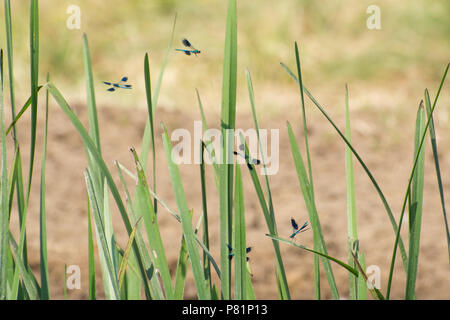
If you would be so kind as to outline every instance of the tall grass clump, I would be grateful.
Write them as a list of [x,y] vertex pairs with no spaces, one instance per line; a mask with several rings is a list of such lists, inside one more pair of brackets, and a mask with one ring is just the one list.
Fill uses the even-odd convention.
[[[279,299],[291,300],[291,292],[280,246],[287,245],[314,254],[314,299],[324,299],[321,269],[333,299],[343,298],[342,289],[338,289],[333,267],[343,268],[348,273],[349,299],[366,300],[368,291],[374,299],[389,299],[398,250],[406,274],[405,299],[415,299],[422,224],[426,137],[430,138],[450,256],[450,240],[433,115],[449,68],[448,64],[432,104],[428,90],[418,108],[415,127],[413,160],[398,221],[377,180],[352,143],[349,90],[345,86],[345,131],[341,130],[303,83],[299,46],[294,42],[295,72],[282,62],[282,67],[296,84],[299,93],[300,121],[286,124],[293,165],[298,180],[302,202],[308,214],[313,236],[312,249],[278,234],[271,187],[268,174],[262,180],[251,162],[242,167],[231,159],[236,137],[228,132],[235,129],[237,112],[236,98],[238,67],[237,13],[236,0],[229,0],[226,20],[220,121],[223,143],[220,150],[214,150],[210,136],[200,143],[201,160],[207,153],[215,161],[212,166],[199,165],[202,212],[197,215],[190,208],[179,168],[172,158],[172,144],[169,137],[170,127],[156,121],[158,100],[173,42],[176,20],[175,16],[169,42],[156,84],[152,87],[151,55],[145,53],[143,63],[145,90],[148,116],[139,154],[135,148],[130,148],[130,156],[134,161],[134,168],[128,168],[116,161],[114,172],[107,167],[101,148],[101,135],[94,86],[94,73],[87,34],[83,35],[82,44],[89,124],[86,129],[48,74],[44,83],[39,84],[39,9],[37,0],[30,0],[30,96],[18,112],[16,105],[13,60],[13,38],[10,1],[5,0],[6,62],[8,67],[4,69],[4,51],[0,50],[0,125],[1,147],[0,194],[0,299],[51,299],[47,245],[46,210],[46,169],[49,114],[49,99],[53,99],[65,114],[81,138],[88,164],[84,172],[88,221],[89,299],[99,299],[97,287],[101,286],[107,300],[132,299],[172,300],[184,298],[189,267],[192,271],[196,297],[203,300],[256,299],[250,264],[247,258],[247,235],[244,190],[245,180],[241,169],[248,168],[252,184],[267,228],[266,235],[271,241],[274,258],[275,278]],[[307,119],[306,96],[311,101],[342,140],[345,151],[345,183],[347,198],[347,257],[343,260],[330,255],[317,204]],[[393,245],[387,289],[383,292],[371,283],[365,269],[366,255],[360,250],[354,172],[354,161],[363,168],[383,206],[395,237]],[[26,227],[35,158],[37,133],[37,114],[39,110],[45,111],[39,192],[40,204],[40,251],[39,282],[28,260]],[[158,194],[157,181],[158,170],[163,164],[156,164],[156,125],[163,129],[162,141],[176,208],[170,208]],[[160,216],[169,213],[182,232],[175,273],[171,273],[159,222]],[[259,136],[259,125],[255,94],[250,71],[246,69],[245,74],[253,120],[259,144],[262,168],[267,173],[264,146]],[[27,111],[31,114],[29,163],[23,164],[17,124]],[[217,210],[219,214],[220,255],[216,258],[211,252],[210,215]],[[128,237],[125,248],[119,245],[112,218],[111,202],[116,206]],[[4,118],[4,76],[7,70],[12,121]],[[208,196],[215,191],[219,196],[219,209],[211,211],[208,205]],[[406,212],[409,218],[407,239],[401,238],[401,227]],[[207,187],[206,170],[212,170],[216,190]],[[208,129],[199,90],[196,94],[204,127]],[[297,141],[294,129],[297,124],[303,127],[304,141]],[[12,161],[8,162],[8,134],[13,136]],[[250,154],[245,139],[241,134],[238,139],[246,156]],[[15,213],[19,222],[18,230],[12,230],[11,220]],[[45,92],[45,109],[39,108],[39,95]],[[23,168],[28,165],[28,178],[24,180]],[[134,180],[132,186],[126,183],[125,175]],[[101,280],[95,268],[96,261],[100,268]],[[118,191],[124,189],[125,197]]]

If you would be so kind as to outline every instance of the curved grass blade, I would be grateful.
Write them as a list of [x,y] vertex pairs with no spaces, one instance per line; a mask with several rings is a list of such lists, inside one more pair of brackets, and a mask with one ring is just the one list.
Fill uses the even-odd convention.
[[356,277],[360,276],[359,275],[359,272],[355,269],[347,264],[338,259],[337,259],[319,251],[314,250],[306,247],[302,245],[296,243],[290,240],[282,238],[278,236],[267,234],[266,235],[266,236],[273,239],[274,240],[286,243],[299,248],[316,254],[336,263],[346,269],[350,272]]
[[[354,259],[355,264],[359,271],[362,276],[362,277],[359,277],[358,275],[358,282],[361,283],[361,278],[365,281],[363,282],[367,284],[368,278],[365,272],[364,271],[364,267],[362,266],[361,265],[359,260],[355,254],[351,251],[352,258]],[[385,300],[384,296],[382,294],[377,288],[373,287],[373,289],[369,289],[369,291],[374,298],[378,300]],[[363,289],[365,287],[364,285]]]
[[[20,120],[21,117],[31,104],[31,97],[28,98],[28,99],[17,115],[16,115],[6,131],[6,135],[7,135],[12,131],[10,130],[16,129],[15,127],[16,123]],[[39,92],[40,90],[43,86],[38,86],[37,91]]]
[[136,232],[139,223],[141,219],[142,218],[139,218],[134,227],[127,243],[127,246],[122,259],[118,274],[119,284],[119,288],[121,288],[124,280],[127,266],[130,255]]
[[174,299],[178,300],[182,300],[184,294],[185,282],[188,265],[188,255],[186,243],[184,236],[182,236],[180,249],[178,257],[177,267],[175,276],[174,295]]

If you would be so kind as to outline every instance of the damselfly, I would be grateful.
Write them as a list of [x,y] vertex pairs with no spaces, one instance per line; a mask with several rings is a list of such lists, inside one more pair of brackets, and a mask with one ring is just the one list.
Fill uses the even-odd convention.
[[[229,257],[230,261],[232,259],[234,255],[233,249],[228,243],[227,246],[229,250],[230,254],[229,252]],[[251,247],[247,247],[246,250],[246,254],[247,254],[251,251]],[[249,257],[246,257],[246,261],[249,261]]]
[[180,51],[185,53],[187,55],[195,54],[196,56],[202,52],[193,47],[189,41],[190,40],[184,39],[183,38],[182,42],[185,47],[190,48],[188,49],[175,49],[176,51]]
[[295,239],[293,238],[298,234],[303,232],[309,229],[306,229],[307,225],[308,227],[308,223],[307,221],[299,228],[297,223],[296,222],[292,217],[291,220],[291,224],[293,228],[293,232],[290,236],[291,239]]
[[103,83],[111,87],[106,90],[112,92],[116,90],[116,88],[129,89],[133,88],[132,87],[132,85],[125,83],[128,81],[128,77],[122,77],[120,81],[121,82],[116,83],[103,81]]
[[[247,165],[250,170],[254,170],[253,169],[251,165],[251,164],[256,165],[258,165],[262,162],[258,159],[256,159],[252,158],[247,155],[240,153],[236,151],[233,151],[234,154],[243,157],[246,161],[247,159]],[[240,150],[243,151],[245,150],[245,147],[242,143],[239,147]]]

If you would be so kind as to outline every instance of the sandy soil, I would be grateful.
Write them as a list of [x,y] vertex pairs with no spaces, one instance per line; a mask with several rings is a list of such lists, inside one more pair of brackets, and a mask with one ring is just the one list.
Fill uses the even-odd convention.
[[[80,137],[61,110],[53,105],[50,115],[47,168],[47,209],[48,247],[52,298],[63,298],[64,264],[80,266],[82,274],[82,288],[69,292],[69,298],[87,298],[88,287],[87,282],[87,204],[83,170],[87,164]],[[312,112],[309,121],[310,138],[317,205],[329,254],[345,261],[347,235],[344,145],[327,122],[316,112]],[[397,219],[412,163],[414,112],[409,115],[400,130],[389,129],[373,112],[361,109],[352,113],[353,143],[377,179],[389,202]],[[444,226],[431,152],[427,150],[427,159],[424,199],[424,207],[417,289],[417,297],[421,299],[450,299],[450,270]],[[355,167],[360,246],[366,257],[366,265],[378,265],[381,271],[381,290],[385,292],[394,239],[394,234],[386,213],[371,183],[359,165],[355,161]],[[300,222],[308,219],[291,155],[285,122],[288,118],[295,129],[300,144],[303,148],[302,132],[299,112],[294,110],[281,115],[262,120],[261,128],[280,128],[280,168],[278,174],[270,177],[277,223],[280,235],[288,236],[291,229],[289,220],[291,216]],[[267,231],[262,212],[246,168],[243,165],[248,245],[253,249],[249,255],[257,299],[277,299],[272,242],[264,235]],[[118,160],[133,171],[133,162],[128,148],[133,145],[139,150],[146,117],[146,110],[129,110],[102,107],[98,110],[104,159],[118,182],[118,176],[112,160]],[[313,299],[313,254],[281,244],[285,267],[293,299]],[[33,269],[39,272],[39,177],[42,135],[40,131],[34,180],[27,227],[29,256]],[[160,208],[159,222],[171,270],[175,271],[180,241],[180,226],[172,216]],[[195,211],[195,222],[201,211],[199,168],[195,165],[182,165],[180,168],[189,204]],[[208,199],[212,252],[217,258],[219,239],[218,198],[211,170],[208,170]],[[157,141],[157,192],[172,208],[176,208],[161,141]],[[194,120],[200,120],[198,114],[158,109],[157,122],[164,121],[169,130],[182,127],[192,132]],[[449,135],[439,141],[441,167],[446,195],[450,194],[450,181],[445,173],[450,171]],[[404,297],[405,276],[400,257],[398,256],[391,298],[400,299]],[[333,263],[335,277],[342,297],[348,296],[348,276],[346,271]],[[29,119],[24,118],[20,127],[24,163],[27,164]],[[120,246],[125,247],[127,238],[118,213],[114,211],[114,221]],[[252,126],[250,114],[239,114],[236,126],[246,129]],[[195,298],[195,292],[190,272],[185,294],[187,298]],[[298,242],[312,247],[312,232],[305,232],[299,238]],[[87,113],[84,106],[77,106],[76,111],[83,121],[87,124]],[[324,298],[332,298],[324,276],[322,280]],[[209,127],[218,127],[217,116],[209,114]],[[97,265],[98,292],[101,296],[101,283],[100,270]],[[342,114],[337,114],[335,121],[344,124]],[[13,217],[13,226],[17,226],[17,218]],[[405,218],[403,231],[409,226]],[[162,132],[157,125],[157,138]],[[133,183],[129,178],[128,183],[131,188]]]

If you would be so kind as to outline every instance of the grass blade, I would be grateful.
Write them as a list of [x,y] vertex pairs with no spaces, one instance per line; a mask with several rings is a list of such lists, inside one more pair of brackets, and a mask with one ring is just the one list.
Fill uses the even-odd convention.
[[132,153],[135,161],[138,179],[138,183],[135,190],[135,212],[138,218],[143,217],[145,227],[150,247],[151,247],[153,260],[157,269],[158,269],[161,276],[167,300],[173,299],[173,291],[169,269],[157,221],[157,217],[154,211],[144,171],[141,163],[135,150],[131,148]]
[[94,246],[92,230],[91,213],[91,209],[89,203],[89,201],[87,201],[88,205],[88,245],[89,267],[89,300],[96,300],[96,280],[95,267]]
[[[429,128],[430,134],[431,143],[432,147],[437,179],[443,215],[445,227],[446,229],[447,243],[449,258],[450,261],[450,235],[445,204],[444,190],[442,181],[437,148],[437,143],[436,138],[433,118],[431,114],[431,105],[428,90],[425,90],[425,101],[427,116],[431,119]],[[437,98],[442,87],[442,84],[438,91]],[[437,100],[436,98],[433,106],[434,107]]]
[[[206,145],[202,140],[200,150],[200,171],[201,185],[202,203],[203,223],[202,225],[203,229],[202,236],[205,247],[209,250],[209,236],[208,213],[207,207],[206,184],[205,173],[204,152],[206,149]],[[204,276],[209,288],[212,289],[211,274],[211,264],[208,256],[204,251],[203,256],[203,260]]]
[[[348,252],[348,264],[355,267],[355,262],[353,258],[353,252],[355,245],[357,248],[357,253],[359,256],[359,244],[357,232],[356,198],[355,191],[354,174],[352,152],[346,144],[345,149],[345,157],[346,179],[347,205],[347,216]],[[346,84],[345,89],[345,104],[346,126],[346,137],[350,144],[351,142],[351,132],[350,121],[349,102],[348,87]],[[358,295],[358,285],[359,277],[357,280],[349,274],[349,293],[350,299],[357,299]]]
[[[26,102],[19,112],[13,119],[12,123],[11,123],[6,131],[6,135],[8,135],[11,131],[12,130],[17,128],[15,126],[18,121],[19,121],[21,117],[29,107],[31,104],[31,95],[27,100]],[[43,86],[38,86],[37,91],[39,92],[42,87]]]
[[[42,300],[46,300],[50,299],[49,276],[49,269],[47,255],[47,239],[46,216],[46,205],[45,201],[46,195],[46,180],[45,176],[46,172],[47,143],[48,127],[48,106],[49,94],[47,89],[46,96],[45,122],[44,131],[44,138],[42,150],[41,173],[40,198],[40,263],[41,285],[41,291],[40,296]],[[49,81],[49,75],[47,75],[47,81]]]
[[183,234],[186,240],[187,248],[193,272],[195,284],[197,290],[198,298],[201,300],[206,300],[210,299],[210,291],[206,284],[199,254],[196,244],[196,240],[187,201],[182,184],[180,174],[176,165],[172,160],[172,147],[165,127],[162,123],[163,132],[163,142],[166,155],[167,163],[169,167],[169,173],[181,219]]
[[[314,201],[314,185],[313,181],[311,160],[308,139],[307,125],[305,105],[304,98],[303,85],[299,52],[297,42],[295,42],[295,51],[298,81],[301,100],[302,112],[302,121],[304,132],[304,136],[309,178],[311,197],[312,201]],[[316,254],[314,257],[314,280],[315,296],[316,300],[321,300],[320,276],[319,258]],[[320,247],[320,240],[314,232],[314,249],[318,250]]]
[[30,70],[31,80],[31,128],[30,151],[29,176],[28,181],[27,194],[26,198],[28,203],[29,194],[30,194],[33,171],[35,151],[37,120],[38,96],[38,76],[39,54],[39,13],[38,0],[30,0],[30,58],[31,72]]
[[[358,258],[353,251],[351,253],[354,260],[355,264],[359,270],[361,276],[358,277],[358,283],[361,291],[366,289],[366,284],[368,280],[368,278],[365,272],[364,271],[364,257],[361,257],[361,259]],[[385,300],[385,299],[381,292],[375,287],[371,288],[373,289],[368,288],[370,293],[375,298],[373,299],[381,300]],[[360,260],[363,261],[363,265],[361,265]],[[364,283],[364,285],[360,284]]]
[[[154,120],[157,105],[160,91],[162,84],[164,74],[168,59],[169,53],[171,52],[171,48],[173,43],[175,29],[177,17],[177,15],[175,15],[172,28],[171,37],[167,48],[165,54],[156,86],[153,94],[152,105],[152,114],[151,116]],[[149,119],[146,123],[146,125],[142,141],[140,158],[143,165],[144,171],[146,171],[149,151],[150,146],[151,132],[151,127]],[[149,93],[147,91],[147,96]]]
[[97,113],[94,84],[92,71],[92,67],[89,48],[87,36],[86,34],[83,34],[83,49],[84,67],[86,80],[87,102],[89,118],[90,130],[90,134],[100,154],[101,154],[101,148],[99,128]]
[[7,157],[6,140],[4,116],[3,85],[3,50],[0,50],[0,120],[1,150],[1,165],[0,188],[0,300],[6,299],[7,293],[7,287],[9,247],[9,242],[8,238],[9,230],[9,196],[7,164]]
[[135,225],[129,238],[126,249],[123,256],[119,270],[118,274],[119,284],[119,288],[121,288],[125,277],[126,271],[127,266],[130,255],[136,232],[140,218]]
[[[320,251],[327,255],[327,251],[315,203],[314,199],[312,197],[311,186],[309,182],[304,163],[299,150],[295,136],[292,130],[291,125],[287,122],[288,131],[290,144],[299,181],[306,207],[308,212],[311,225],[313,230],[314,242],[318,249],[315,251]],[[331,266],[327,259],[322,259],[328,282],[334,299],[339,299],[339,295]]]
[[102,267],[102,272],[105,291],[107,299],[113,299],[115,300],[120,299],[120,291],[118,285],[117,273],[116,273],[110,244],[108,240],[109,238],[107,234],[108,232],[107,221],[104,221],[104,217],[102,215],[99,202],[95,194],[92,179],[89,170],[85,170],[85,176],[87,188],[92,210],[94,214],[94,218],[96,231],[98,248],[99,248],[100,260]]
[[[9,81],[10,99],[11,107],[11,111],[12,119],[14,119],[16,115],[15,104],[15,89],[14,82],[13,53],[12,26],[11,15],[10,0],[4,0],[5,22],[6,37],[7,49],[8,65]],[[17,147],[17,130],[14,126],[13,131],[13,136],[15,147]],[[5,134],[8,135],[8,133]]]
[[26,290],[26,294],[30,300],[35,300],[39,299],[39,290],[37,286],[33,275],[27,267],[24,262],[18,246],[16,242],[10,233],[6,233],[9,234],[9,238],[13,255],[14,255],[16,266],[18,268],[21,275],[24,286]]
[[[149,119],[148,119],[150,126],[151,143],[152,147],[152,162],[153,166],[152,170],[153,182],[153,189],[155,193],[157,192],[156,187],[156,153],[155,148],[154,125],[154,114],[152,101],[151,90],[151,86],[150,67],[149,62],[148,55],[146,52],[144,62],[145,83],[147,103]],[[157,213],[157,201],[158,200],[154,199],[154,205],[153,203],[155,214]],[[145,172],[145,166],[144,169]]]
[[233,188],[233,163],[231,158],[234,147],[234,135],[229,130],[235,129],[236,105],[237,60],[237,35],[236,12],[236,0],[229,0],[227,17],[225,41],[222,92],[221,125],[221,130],[223,141],[221,156],[221,163],[219,166],[219,192],[220,214],[220,241],[221,263],[222,276],[221,279],[221,291],[223,300],[229,300],[231,297],[231,271],[229,257],[229,250],[227,246],[230,242],[231,238],[231,231]]
[[425,154],[425,146],[421,144],[421,138],[425,132],[425,113],[423,103],[422,103],[419,108],[417,115],[415,138],[415,157],[419,152],[417,166],[413,176],[411,193],[411,199],[412,203],[409,214],[409,253],[408,270],[406,284],[406,290],[405,299],[415,299],[415,286],[417,275],[420,241],[420,235],[422,219],[423,194],[424,180]]
[[[218,166],[214,148],[211,138],[209,135],[207,135],[209,129],[208,126],[203,108],[203,105],[198,90],[196,89],[197,98],[200,112],[202,120],[202,123],[203,129],[205,133],[205,148],[208,152],[213,166],[213,171],[217,189],[219,190],[219,168]],[[203,153],[201,154],[202,160],[203,158]],[[203,164],[203,160],[201,162]]]
[[235,292],[234,299],[239,300],[246,299],[247,287],[246,289],[247,281],[247,264],[246,257],[247,259],[246,246],[245,222],[244,201],[242,179],[240,166],[236,165],[235,194],[235,202],[234,233],[234,238],[233,245],[235,260],[235,282],[234,280]]
[[184,295],[185,281],[187,272],[188,264],[188,255],[186,243],[184,235],[182,237],[181,244],[179,253],[178,258],[177,267],[175,276],[174,295],[174,299],[178,300],[182,300]]
[[360,276],[359,275],[359,272],[355,269],[342,261],[319,251],[313,250],[289,240],[273,235],[267,234],[265,235],[277,241],[278,241],[286,243],[298,248],[314,253],[321,256],[322,257],[334,262],[346,269],[356,277]]
[[[264,170],[264,174],[268,201],[266,201],[260,186],[259,180],[256,174],[255,175],[251,172],[252,179],[254,183],[255,189],[259,195],[259,199],[266,219],[266,223],[271,234],[277,234],[277,230],[274,211],[271,191],[268,176],[266,163],[264,146],[260,138],[259,125],[256,110],[253,84],[251,78],[251,74],[247,68],[246,73],[247,87],[248,87],[250,103],[255,127],[259,144],[262,163]],[[279,297],[283,300],[290,299],[290,294],[286,276],[278,242],[272,241],[275,250],[277,274],[277,278]]]

